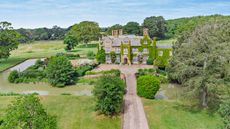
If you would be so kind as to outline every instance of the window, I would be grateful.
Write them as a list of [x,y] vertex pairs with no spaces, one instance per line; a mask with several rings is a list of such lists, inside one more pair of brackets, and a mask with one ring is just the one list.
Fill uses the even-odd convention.
[[120,48],[115,48],[115,53],[120,53]]
[[144,53],[148,53],[148,49],[146,48],[144,48],[143,51]]
[[118,54],[116,57],[116,62],[120,62],[120,56]]
[[124,48],[124,54],[128,54],[128,49],[126,48]]
[[146,64],[148,56],[147,58],[147,56],[143,56],[143,61],[142,59],[143,64]]
[[111,60],[110,55],[106,55],[106,62],[110,62]]
[[147,44],[147,41],[145,39],[144,44]]
[[163,51],[159,51],[158,54],[159,56],[163,56]]
[[138,52],[138,49],[136,48],[132,48],[132,52]]
[[132,60],[132,62],[137,63],[138,61],[138,57],[136,56],[134,56]]
[[109,53],[111,51],[109,47],[106,47],[105,50],[106,53]]
[[171,52],[170,50],[169,55],[172,56],[172,51]]

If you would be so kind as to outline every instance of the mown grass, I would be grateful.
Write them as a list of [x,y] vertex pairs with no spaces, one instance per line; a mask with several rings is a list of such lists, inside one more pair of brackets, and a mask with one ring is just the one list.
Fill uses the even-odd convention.
[[168,39],[166,40],[161,40],[157,41],[157,44],[167,44],[172,45],[174,41],[175,43],[176,39]]
[[146,115],[150,128],[151,129],[216,129],[222,125],[221,117],[216,113],[212,113],[209,111],[201,108],[195,105],[196,104],[197,104],[196,100],[190,98],[189,100],[183,93],[184,93],[183,87],[180,86],[175,84],[169,84],[162,84],[160,90],[164,91],[165,96],[167,96],[167,100],[155,100],[143,99],[143,102]]
[[[6,60],[1,60],[0,63],[0,72],[10,67],[14,66],[14,65],[23,61],[29,58],[33,58],[48,57],[55,55],[58,53],[63,52],[63,53],[67,52],[64,50],[65,45],[64,45],[62,40],[58,40],[60,41],[38,41],[28,44],[20,44],[17,49],[11,52],[11,56]],[[88,45],[91,47],[76,47],[75,49],[68,53],[78,54],[84,57],[85,57],[88,51],[92,51],[96,52],[97,51],[97,47],[96,46],[92,47],[94,45]],[[96,42],[92,42],[93,44],[98,43]],[[81,46],[83,45],[78,45]]]
[[[58,126],[61,129],[120,129],[121,125],[121,118],[119,117],[109,118],[101,115],[97,115],[97,114],[94,110],[94,106],[95,102],[93,98],[94,97],[88,97],[84,96],[80,97],[64,95],[60,96],[46,96],[40,97],[42,103],[49,114],[57,116]],[[0,99],[0,117],[2,117],[5,113],[7,106],[7,105],[11,103],[9,102],[15,99],[15,97],[11,97],[1,96]]]
[[163,100],[151,100],[143,99],[144,105],[144,107],[150,128],[151,129],[217,129],[222,124],[220,116],[217,114],[210,114],[208,111],[190,107],[190,106],[181,105],[180,103],[167,101]]

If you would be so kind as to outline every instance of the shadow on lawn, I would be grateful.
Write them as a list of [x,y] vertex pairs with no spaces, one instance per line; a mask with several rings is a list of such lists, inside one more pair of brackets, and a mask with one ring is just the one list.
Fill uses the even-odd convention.
[[195,114],[203,112],[207,113],[208,115],[213,116],[215,113],[211,110],[210,110],[207,108],[203,108],[203,107],[196,104],[187,105],[178,103],[174,105],[173,104],[173,108],[177,110],[181,110]]

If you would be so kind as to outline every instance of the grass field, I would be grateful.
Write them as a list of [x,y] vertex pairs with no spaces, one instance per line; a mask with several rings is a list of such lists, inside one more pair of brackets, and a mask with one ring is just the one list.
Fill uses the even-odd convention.
[[144,107],[150,128],[151,129],[216,129],[220,126],[221,122],[221,117],[216,114],[209,114],[207,111],[198,109],[194,109],[189,106],[180,105],[179,103],[162,100],[149,100],[145,99],[143,100],[144,104]]
[[[97,115],[94,111],[94,106],[95,102],[93,98],[94,97],[88,97],[84,96],[80,97],[72,96],[43,96],[42,98],[41,96],[41,101],[45,108],[49,114],[57,116],[58,124],[59,129],[120,129],[121,125],[121,121],[120,117],[110,118],[101,115]],[[13,100],[16,98],[14,97],[7,97],[1,96],[0,99],[0,117],[4,115],[6,109],[8,104]]]
[[[27,44],[20,44],[18,48],[18,49],[15,50],[11,52],[11,56],[6,60],[2,60],[0,63],[0,72],[10,67],[14,66],[14,65],[23,61],[29,58],[30,58],[49,57],[55,55],[57,54],[55,53],[66,52],[64,49],[65,45],[64,46],[63,41],[59,40],[61,41],[37,41],[33,43]],[[97,47],[91,47],[87,48],[81,47],[76,47],[75,49],[67,53],[72,53],[79,54],[82,56],[86,56],[86,55],[88,51],[93,51],[95,54],[97,50]],[[96,42],[91,42],[94,43],[98,43]]]
[[206,110],[198,108],[200,107],[194,106],[193,106],[196,101],[192,99],[185,99],[183,95],[182,96],[183,90],[183,88],[178,85],[172,84],[161,84],[161,89],[165,94],[168,98],[168,100],[153,100],[143,99],[143,101],[144,107],[150,128],[151,129],[216,129],[222,124],[220,116],[217,114],[212,114]]
[[157,44],[171,44],[169,45],[173,44],[174,41],[175,43],[176,39],[168,39],[166,40],[161,40],[157,41]]

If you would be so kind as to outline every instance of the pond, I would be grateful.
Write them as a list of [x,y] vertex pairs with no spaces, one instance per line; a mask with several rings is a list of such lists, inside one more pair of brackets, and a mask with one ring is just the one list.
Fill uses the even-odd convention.
[[34,65],[37,59],[28,59],[20,64],[5,71],[0,73],[0,92],[3,93],[7,93],[11,92],[16,93],[27,94],[36,92],[37,93],[40,95],[60,95],[64,93],[66,93],[79,96],[84,95],[90,96],[92,94],[90,94],[93,87],[93,85],[90,85],[78,83],[78,84],[70,86],[67,86],[63,88],[59,88],[53,87],[48,83],[44,82],[28,83],[22,83],[16,84],[10,83],[8,82],[8,78],[10,71],[15,70],[22,71],[29,67],[30,66]]

